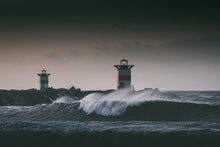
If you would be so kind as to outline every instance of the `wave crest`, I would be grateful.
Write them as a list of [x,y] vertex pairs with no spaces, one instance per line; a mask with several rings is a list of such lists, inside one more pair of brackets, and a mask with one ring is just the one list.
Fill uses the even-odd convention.
[[147,101],[168,101],[168,98],[164,95],[158,90],[157,89],[137,91],[131,91],[128,89],[123,89],[125,90],[121,90],[113,92],[109,94],[106,94],[94,93],[87,96],[80,101],[80,105],[79,109],[81,109],[87,113],[88,114],[90,114],[94,112],[101,115],[106,116],[116,116],[121,115],[125,112],[127,107],[137,106]]

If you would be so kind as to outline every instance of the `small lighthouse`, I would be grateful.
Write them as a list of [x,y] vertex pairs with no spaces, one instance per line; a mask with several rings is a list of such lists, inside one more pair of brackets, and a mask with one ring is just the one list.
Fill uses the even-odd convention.
[[51,73],[46,73],[46,70],[42,70],[40,74],[39,72],[38,74],[40,78],[40,90],[45,91],[48,87],[48,82],[49,84],[48,80],[49,82],[48,78],[50,74]]
[[116,67],[118,71],[117,78],[117,89],[126,88],[131,88],[131,68],[135,65],[128,65],[128,60],[124,59],[122,60],[120,60],[120,65],[114,65],[115,69]]

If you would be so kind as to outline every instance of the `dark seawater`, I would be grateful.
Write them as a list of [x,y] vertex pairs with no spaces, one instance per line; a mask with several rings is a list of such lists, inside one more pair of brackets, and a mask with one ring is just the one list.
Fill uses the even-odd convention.
[[151,90],[133,91],[123,90],[109,93],[110,94],[97,93],[93,93],[80,100],[75,100],[75,98],[67,97],[63,96],[55,100],[49,104],[40,104],[32,106],[0,106],[0,146],[133,146],[194,146],[213,146],[220,147],[220,92],[216,91],[165,91]]

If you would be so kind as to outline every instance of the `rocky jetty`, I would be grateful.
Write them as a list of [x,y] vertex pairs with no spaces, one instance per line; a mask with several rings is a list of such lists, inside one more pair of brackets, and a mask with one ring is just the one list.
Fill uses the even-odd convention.
[[77,89],[74,87],[69,88],[71,89],[66,89],[62,88],[58,89],[49,88],[45,91],[41,91],[36,89],[20,90],[0,90],[0,106],[29,106],[46,103],[51,103],[60,97],[68,97],[72,98],[76,100],[80,100],[81,99],[87,95],[91,93],[97,92],[102,93],[108,93],[114,90],[109,90],[103,91],[99,90],[95,91],[81,91],[81,89]]

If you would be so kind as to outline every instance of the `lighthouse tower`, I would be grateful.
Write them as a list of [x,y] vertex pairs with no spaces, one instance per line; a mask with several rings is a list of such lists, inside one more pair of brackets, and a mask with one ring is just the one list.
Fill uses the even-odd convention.
[[40,74],[39,72],[38,74],[40,78],[40,90],[45,91],[48,87],[48,80],[49,82],[48,78],[50,74],[51,73],[46,73],[46,70],[42,70]]
[[128,60],[122,59],[124,60],[120,60],[120,65],[114,65],[115,69],[116,67],[118,71],[117,80],[117,89],[126,88],[131,88],[131,68],[135,65],[128,65]]

